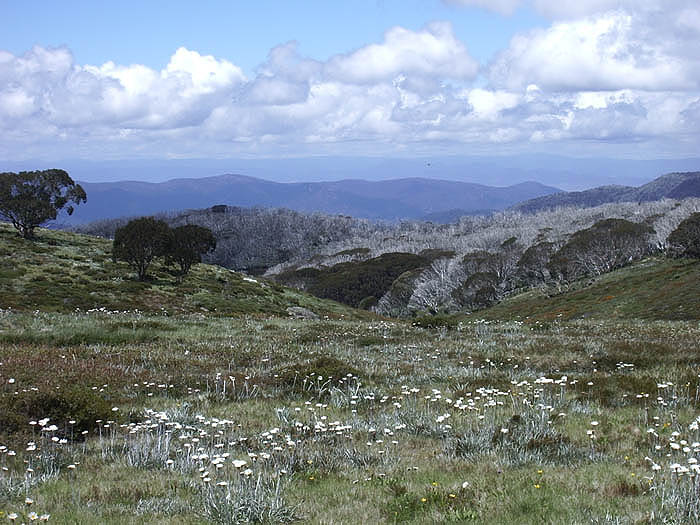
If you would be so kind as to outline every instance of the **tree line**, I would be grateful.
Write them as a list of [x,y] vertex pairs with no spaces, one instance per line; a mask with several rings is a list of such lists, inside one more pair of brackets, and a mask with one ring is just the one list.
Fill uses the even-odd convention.
[[[172,227],[194,224],[210,229],[218,241],[215,250],[203,256],[205,262],[256,275],[262,274],[270,268],[288,260],[307,259],[323,252],[328,245],[351,239],[377,226],[368,221],[345,216],[316,213],[303,213],[288,209],[255,207],[251,208],[218,205],[210,208],[156,214],[155,218],[163,221]],[[73,231],[114,239],[116,230],[126,224],[129,218],[99,220],[89,224],[71,227]]]

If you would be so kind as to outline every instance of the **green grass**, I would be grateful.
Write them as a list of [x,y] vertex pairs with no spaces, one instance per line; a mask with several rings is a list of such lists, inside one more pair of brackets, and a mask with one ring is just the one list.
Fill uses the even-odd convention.
[[[653,523],[663,511],[672,523],[698,523],[676,512],[683,492],[668,470],[671,461],[684,462],[684,453],[669,448],[671,442],[699,440],[700,435],[689,427],[699,412],[700,328],[696,322],[608,320],[562,321],[547,328],[519,322],[470,322],[448,331],[388,321],[317,321],[105,313],[25,313],[4,311],[0,317],[0,405],[48,393],[58,401],[77,388],[105,401],[109,413],[82,438],[68,422],[76,408],[94,406],[54,403],[51,422],[59,428],[43,436],[28,422],[48,415],[38,406],[33,414],[22,412],[18,431],[1,433],[0,444],[18,452],[16,457],[0,452],[0,511],[21,512],[28,494],[39,512],[49,512],[57,523],[229,523],[269,515],[271,524],[292,519],[307,523]],[[245,505],[237,510],[225,503],[226,490],[233,490]],[[249,479],[231,464],[233,459],[245,459],[252,471]],[[38,481],[23,486],[28,460]],[[210,461],[225,452],[224,468],[218,469]],[[49,441],[53,435],[68,439],[62,446]],[[88,341],[66,335],[93,333]],[[148,328],[155,337],[144,341],[141,333]],[[646,456],[664,467],[656,473]],[[26,451],[28,441],[36,442],[37,451]],[[229,488],[216,487],[218,481],[228,481]],[[270,457],[252,460],[249,453]],[[193,451],[207,455],[193,460]],[[595,428],[595,441],[586,433]],[[46,336],[37,342],[37,330]]]
[[[220,315],[234,315],[287,316],[287,307],[298,306],[307,308],[322,316],[370,317],[369,313],[362,313],[331,301],[327,301],[257,278],[250,280],[243,275],[220,267],[202,264],[195,265],[181,283],[172,269],[155,262],[149,271],[150,281],[140,283],[126,263],[113,263],[111,257],[111,242],[104,239],[65,232],[37,229],[37,240],[31,241],[20,238],[8,224],[0,222],[0,308],[28,311],[36,310],[60,312],[68,312],[76,310],[104,309],[111,311],[137,311],[169,314],[200,313]],[[142,334],[144,339],[152,338],[151,329],[146,328]],[[89,341],[90,334],[74,335]]]
[[476,316],[488,319],[523,319],[547,321],[587,318],[604,319],[655,319],[678,320],[700,319],[700,260],[653,257],[596,278],[585,279],[572,284],[559,292],[553,289],[531,291],[513,296],[490,308],[477,312]]

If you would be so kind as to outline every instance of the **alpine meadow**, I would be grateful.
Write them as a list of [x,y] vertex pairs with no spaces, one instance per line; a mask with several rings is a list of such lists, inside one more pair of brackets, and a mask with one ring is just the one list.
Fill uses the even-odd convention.
[[697,0],[400,0],[212,2],[29,2],[3,4],[0,44],[0,524],[203,525],[263,524],[700,525],[700,18]]

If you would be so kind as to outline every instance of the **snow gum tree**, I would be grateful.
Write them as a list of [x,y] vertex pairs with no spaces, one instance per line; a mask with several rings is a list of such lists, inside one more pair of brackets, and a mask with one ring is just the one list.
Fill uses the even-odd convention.
[[147,277],[147,271],[152,261],[157,257],[167,255],[171,242],[171,231],[166,222],[150,217],[131,220],[127,225],[116,230],[113,245],[113,261],[122,260],[126,262],[137,272],[139,280],[144,281]]
[[51,220],[55,220],[59,212],[64,209],[69,216],[74,212],[74,205],[86,202],[86,194],[82,187],[74,182],[65,170],[55,169],[40,171],[25,171],[17,173],[8,172],[0,174],[0,217],[10,221],[19,232],[21,236],[27,239],[33,238],[35,228]]

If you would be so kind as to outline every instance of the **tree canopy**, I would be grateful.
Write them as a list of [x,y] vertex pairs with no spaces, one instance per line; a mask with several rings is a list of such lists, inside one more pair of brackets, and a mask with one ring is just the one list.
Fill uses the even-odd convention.
[[86,202],[86,194],[82,187],[74,182],[66,171],[58,169],[51,169],[42,171],[25,171],[18,173],[8,172],[0,174],[0,217],[10,221],[23,237],[28,239],[33,237],[35,228],[51,220],[55,220],[59,212],[63,209],[70,215],[74,212],[74,205]]
[[598,221],[590,227],[576,232],[569,239],[553,256],[548,264],[548,268],[554,275],[569,281],[577,279],[587,275],[599,275],[621,267],[634,260],[639,259],[651,253],[652,247],[650,237],[654,230],[647,225],[616,218],[610,218]]
[[164,257],[168,263],[176,263],[179,267],[179,275],[183,276],[188,273],[192,265],[201,262],[201,256],[215,249],[216,245],[216,240],[210,229],[195,225],[185,225],[171,229],[166,222],[152,217],[144,217],[129,221],[126,225],[117,229],[114,234],[113,251],[113,259],[126,261],[138,274],[140,280],[146,280],[149,266],[156,257]]
[[695,212],[681,222],[675,230],[668,237],[669,250],[670,254],[674,256],[694,258],[700,258],[700,212]]
[[213,251],[216,247],[216,241],[211,231],[207,228],[191,224],[177,227],[172,230],[168,252],[168,259],[176,263],[180,266],[180,275],[186,275],[193,264],[201,262],[201,255]]
[[125,260],[137,273],[139,280],[146,280],[148,268],[155,257],[167,255],[171,242],[171,231],[166,222],[150,217],[146,217],[132,220],[125,226],[116,230],[113,245],[113,260]]

